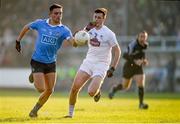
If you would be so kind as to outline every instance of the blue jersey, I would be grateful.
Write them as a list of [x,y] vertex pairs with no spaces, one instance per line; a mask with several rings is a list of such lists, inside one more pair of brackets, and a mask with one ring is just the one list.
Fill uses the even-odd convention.
[[53,26],[49,24],[49,19],[41,20],[43,19],[39,19],[33,22],[28,25],[30,29],[33,29],[37,31],[38,33],[38,35],[35,44],[35,49],[32,55],[32,59],[39,62],[46,63],[51,63],[56,61],[57,56],[57,52],[59,48],[60,48],[62,44],[65,39],[68,39],[72,37],[72,34],[68,27],[65,27],[67,26],[61,24],[56,26]]

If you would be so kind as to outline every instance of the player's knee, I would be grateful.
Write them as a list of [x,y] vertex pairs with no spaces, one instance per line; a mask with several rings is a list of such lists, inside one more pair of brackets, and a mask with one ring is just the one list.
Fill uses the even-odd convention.
[[39,85],[38,86],[35,82],[34,85],[38,92],[41,93],[45,91],[45,88],[43,86]]
[[37,88],[37,90],[40,94],[41,93],[45,91],[45,89]]

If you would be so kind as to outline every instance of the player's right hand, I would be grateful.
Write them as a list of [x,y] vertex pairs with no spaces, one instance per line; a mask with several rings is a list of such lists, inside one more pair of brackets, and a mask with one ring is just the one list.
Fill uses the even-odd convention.
[[17,41],[16,39],[16,46],[15,47],[18,52],[22,51],[21,50],[21,46],[20,41]]

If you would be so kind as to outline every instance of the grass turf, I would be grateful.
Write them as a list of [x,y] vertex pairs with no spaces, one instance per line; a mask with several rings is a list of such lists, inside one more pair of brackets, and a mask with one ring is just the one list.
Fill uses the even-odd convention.
[[32,119],[28,117],[29,112],[38,99],[39,94],[35,91],[15,90],[7,90],[0,89],[0,123],[109,123],[168,123],[180,123],[180,94],[162,93],[147,93],[145,97],[145,101],[149,104],[149,110],[138,110],[138,102],[137,93],[117,93],[116,97],[112,100],[109,100],[106,93],[101,94],[103,95],[101,99],[98,103],[95,103],[92,98],[85,94],[81,92],[75,108],[75,116],[71,119],[67,118],[63,118],[68,112],[68,93],[55,92],[48,101],[38,113],[38,118]]

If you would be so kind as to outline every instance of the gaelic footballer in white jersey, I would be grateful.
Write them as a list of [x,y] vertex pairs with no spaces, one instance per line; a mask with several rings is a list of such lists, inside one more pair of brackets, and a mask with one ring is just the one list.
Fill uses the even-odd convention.
[[[80,67],[76,74],[70,93],[69,102],[69,113],[67,117],[73,117],[74,109],[79,91],[80,91],[85,84],[91,79],[91,81],[88,87],[88,92],[89,96],[93,97],[95,102],[99,101],[101,96],[101,92],[100,91],[101,87],[107,72],[107,77],[112,77],[116,67],[117,67],[120,57],[121,51],[117,41],[115,35],[109,28],[104,25],[104,21],[106,20],[107,10],[108,9],[102,8],[97,8],[94,12],[93,17],[93,21],[95,22],[90,22],[85,28],[85,30],[89,33],[90,37],[90,41],[88,42],[88,46],[89,48],[86,57]],[[112,58],[111,52],[112,51],[114,52],[113,56]]]
[[109,66],[111,62],[112,55],[111,53],[112,47],[118,44],[115,34],[106,26],[104,25],[98,30],[95,28],[93,28],[90,30],[88,32],[90,36],[90,42],[88,42],[88,46],[89,48],[86,57],[83,62],[80,68],[80,70],[84,71],[89,74],[90,74],[92,78],[93,76],[98,75],[102,77],[103,79],[106,75],[106,73],[109,68]]

